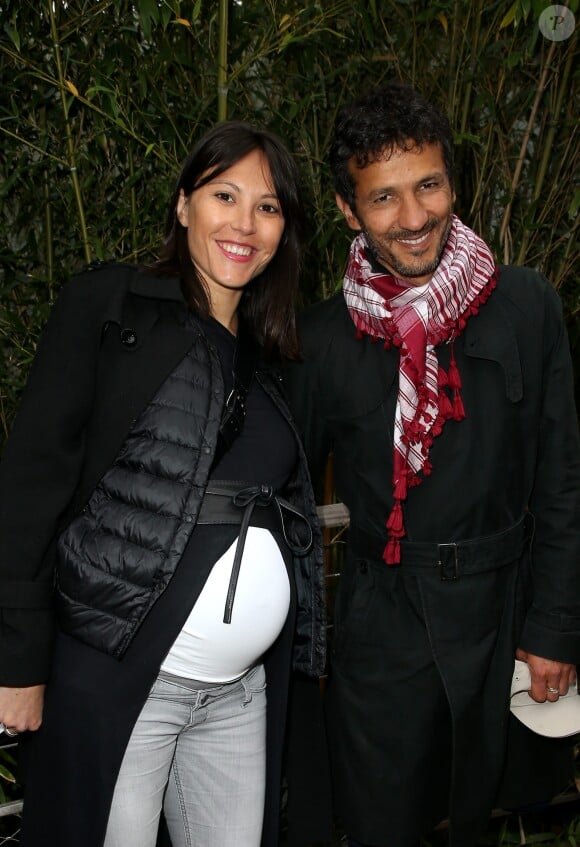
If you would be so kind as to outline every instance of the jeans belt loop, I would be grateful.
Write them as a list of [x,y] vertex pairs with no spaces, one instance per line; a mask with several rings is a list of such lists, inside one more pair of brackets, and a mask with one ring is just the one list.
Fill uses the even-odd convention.
[[437,565],[439,569],[441,581],[453,581],[459,579],[461,575],[459,567],[459,550],[456,542],[438,544],[438,560]]

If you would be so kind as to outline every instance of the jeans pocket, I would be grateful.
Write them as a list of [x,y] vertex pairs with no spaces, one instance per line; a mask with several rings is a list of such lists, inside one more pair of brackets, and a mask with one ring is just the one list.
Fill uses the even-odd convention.
[[251,703],[253,698],[265,693],[266,687],[266,679],[264,666],[260,664],[248,672],[241,680],[244,692],[242,703],[242,707],[245,707]]

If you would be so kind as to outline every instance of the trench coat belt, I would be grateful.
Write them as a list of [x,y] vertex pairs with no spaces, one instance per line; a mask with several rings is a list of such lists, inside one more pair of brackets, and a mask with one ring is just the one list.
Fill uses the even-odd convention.
[[[406,573],[414,573],[424,575],[430,571],[438,575],[442,581],[456,580],[464,576],[476,574],[501,568],[519,559],[524,549],[526,542],[531,536],[532,517],[526,514],[514,525],[498,533],[471,539],[441,543],[401,541],[401,565],[392,566],[394,570],[402,569]],[[356,554],[381,561],[386,540],[352,526],[349,532],[350,543]]]
[[[240,528],[225,605],[223,623],[230,624],[233,606],[247,531],[249,525],[281,531],[287,546],[294,555],[305,555],[312,546],[313,536],[312,529],[307,518],[291,504],[276,494],[272,486],[267,484],[249,485],[240,481],[211,481],[206,489],[197,520],[197,525],[240,525]],[[304,533],[304,539],[296,541],[289,537],[287,523],[291,519],[295,526],[302,526]]]

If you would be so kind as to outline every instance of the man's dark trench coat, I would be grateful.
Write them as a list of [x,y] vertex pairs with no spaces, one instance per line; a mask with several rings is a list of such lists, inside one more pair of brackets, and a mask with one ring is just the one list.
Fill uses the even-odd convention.
[[[358,341],[341,292],[306,311],[301,327],[305,361],[289,369],[290,402],[302,432],[314,479],[320,479],[327,455],[332,450],[336,493],[351,511],[350,537],[336,602],[334,645],[328,697],[329,732],[333,761],[335,804],[347,832],[362,843],[407,847],[450,812],[453,847],[473,845],[493,806],[502,769],[509,712],[508,702],[515,648],[564,662],[580,661],[580,455],[570,356],[558,297],[544,277],[528,269],[503,266],[495,292],[454,343],[466,415],[464,422],[448,421],[430,451],[433,473],[409,493],[405,506],[406,541],[446,543],[489,536],[493,539],[487,562],[475,573],[442,580],[436,556],[430,568],[405,568],[405,552],[400,566],[388,567],[380,556],[387,537],[385,523],[392,506],[392,449],[399,355],[366,337]],[[439,365],[448,370],[449,344],[438,348]]]

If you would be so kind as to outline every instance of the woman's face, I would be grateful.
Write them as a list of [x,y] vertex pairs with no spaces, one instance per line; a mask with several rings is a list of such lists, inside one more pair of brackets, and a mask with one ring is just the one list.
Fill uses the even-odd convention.
[[191,259],[197,271],[207,285],[212,305],[234,296],[238,300],[245,285],[263,271],[276,252],[284,230],[285,222],[273,185],[269,164],[261,151],[255,150],[228,169],[186,197],[182,190],[177,203],[177,216],[180,223],[188,229],[188,244]]

